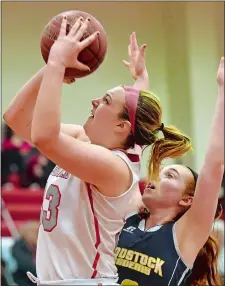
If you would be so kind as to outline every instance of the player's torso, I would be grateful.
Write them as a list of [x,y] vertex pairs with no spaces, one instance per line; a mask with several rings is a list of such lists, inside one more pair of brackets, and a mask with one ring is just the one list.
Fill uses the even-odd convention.
[[93,191],[87,187],[86,183],[66,172],[58,167],[55,167],[47,182],[42,206],[41,219],[41,225],[39,231],[37,254],[37,271],[38,277],[42,280],[54,280],[84,278],[95,278],[100,277],[117,278],[117,271],[114,262],[114,250],[116,241],[115,238],[117,233],[122,229],[124,222],[120,210],[116,208],[116,202],[111,203],[97,191]]
[[[132,284],[129,280],[137,282],[139,286],[149,285],[154,286],[165,286],[163,285],[177,286],[179,281],[182,283],[178,285],[182,285],[183,281],[182,275],[187,274],[186,267],[179,258],[174,247],[172,239],[172,233],[169,233],[169,228],[171,231],[171,227],[167,225],[163,226],[157,226],[151,229],[151,232],[144,232],[138,227],[140,220],[136,216],[129,223],[125,225],[120,235],[118,245],[115,251],[116,255],[116,264],[118,268],[119,278],[119,283],[125,285]],[[125,281],[129,279],[127,283]]]

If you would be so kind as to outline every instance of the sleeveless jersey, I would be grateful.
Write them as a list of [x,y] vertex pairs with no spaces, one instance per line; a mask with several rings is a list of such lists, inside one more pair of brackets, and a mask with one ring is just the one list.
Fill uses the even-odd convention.
[[[137,208],[137,197],[139,194],[138,184],[140,167],[139,156],[133,154],[128,156],[120,151],[111,151],[125,161],[132,173],[133,178],[131,187],[123,194],[117,197],[107,197],[96,190],[94,186],[88,184],[75,177],[57,166],[50,175],[46,185],[41,213],[41,223],[38,236],[36,264],[38,280],[43,281],[53,281],[75,279],[108,278],[117,280],[118,277],[114,259],[114,250],[116,246],[117,237],[123,226],[125,221],[125,216],[131,211]],[[113,185],[118,182],[112,182]]]
[[126,223],[119,237],[118,245],[115,250],[116,258],[116,265],[118,269],[119,278],[118,282],[122,285],[155,286],[183,286],[187,278],[191,273],[191,267],[187,267],[180,255],[176,240],[176,236],[174,230],[174,222],[160,226],[156,226],[145,232],[145,220],[143,220],[136,214],[127,219]]

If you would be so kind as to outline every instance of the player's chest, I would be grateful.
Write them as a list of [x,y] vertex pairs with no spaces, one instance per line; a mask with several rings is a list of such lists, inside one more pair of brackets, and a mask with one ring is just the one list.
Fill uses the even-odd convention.
[[120,235],[119,239],[118,246],[122,248],[126,248],[132,250],[136,250],[143,253],[150,252],[154,254],[157,254],[158,250],[157,252],[158,247],[154,247],[154,246],[158,246],[161,241],[161,243],[163,242],[161,236],[161,231],[160,227],[153,229],[153,231],[149,232],[145,232],[141,230],[140,230],[138,226],[128,226],[123,229]]
[[56,166],[53,170],[48,179],[46,185],[45,190],[45,194],[43,200],[43,205],[48,205],[50,201],[54,200],[54,198],[58,198],[58,200],[60,199],[61,204],[65,202],[67,204],[74,203],[74,200],[77,200],[79,196],[80,192],[80,188],[81,182],[80,180],[64,170]]

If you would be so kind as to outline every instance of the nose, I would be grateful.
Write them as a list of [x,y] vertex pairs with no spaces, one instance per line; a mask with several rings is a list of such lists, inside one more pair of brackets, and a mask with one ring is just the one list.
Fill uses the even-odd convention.
[[98,99],[93,99],[92,102],[92,106],[95,108],[97,108],[99,104],[99,99],[97,98]]
[[151,189],[155,189],[156,187],[156,182],[154,181],[150,181],[149,186]]

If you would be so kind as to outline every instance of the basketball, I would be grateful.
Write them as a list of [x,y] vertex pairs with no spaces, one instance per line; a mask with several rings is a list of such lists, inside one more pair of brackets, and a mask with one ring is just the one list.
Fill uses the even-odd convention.
[[100,65],[103,61],[105,57],[107,50],[107,36],[105,31],[103,27],[100,22],[91,15],[87,13],[82,11],[68,11],[61,13],[54,17],[52,19],[46,26],[43,31],[41,35],[41,51],[43,59],[47,63],[49,55],[50,49],[54,42],[58,37],[63,17],[67,16],[67,28],[66,33],[68,34],[71,28],[79,17],[83,17],[83,19],[90,18],[91,20],[85,33],[81,41],[86,38],[92,34],[96,31],[100,31],[100,34],[96,40],[89,46],[83,50],[79,53],[78,60],[89,67],[91,71],[83,71],[73,68],[67,68],[65,72],[65,76],[69,78],[79,78],[84,77],[92,73],[97,70]]

